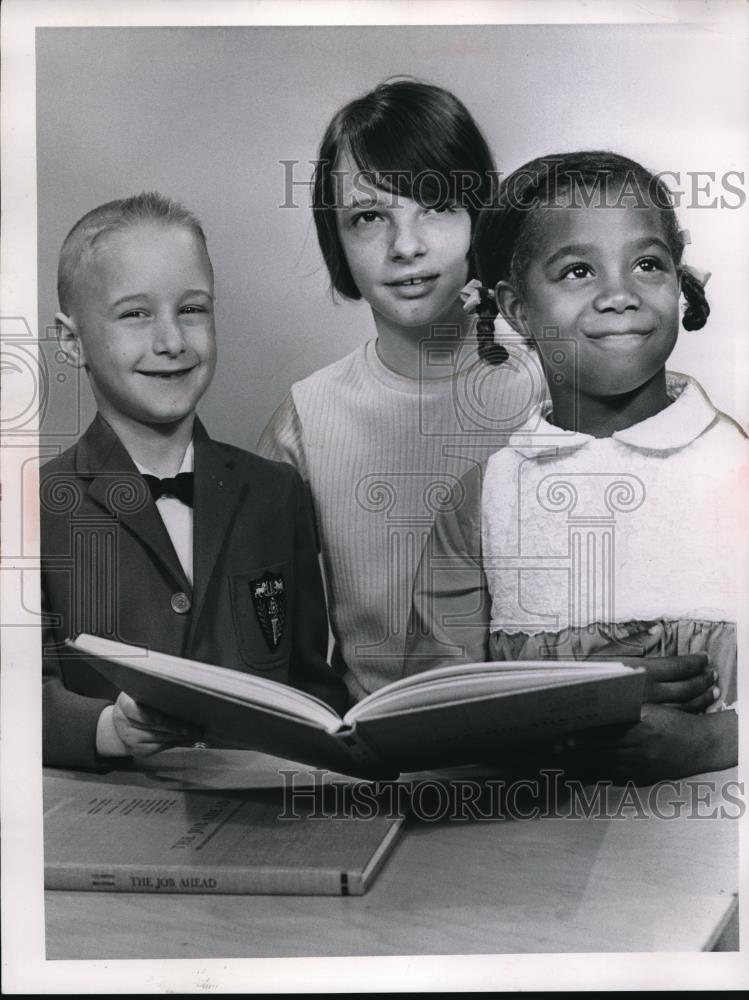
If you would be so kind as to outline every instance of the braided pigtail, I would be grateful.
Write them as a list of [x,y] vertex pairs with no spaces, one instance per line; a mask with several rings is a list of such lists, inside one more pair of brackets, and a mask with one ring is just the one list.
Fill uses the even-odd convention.
[[480,359],[492,365],[497,366],[505,362],[509,357],[508,351],[494,339],[495,329],[494,320],[498,314],[498,309],[494,296],[482,285],[478,290],[479,302],[476,311],[478,318],[477,326],[478,352]]
[[549,169],[558,158],[539,158],[524,169],[508,176],[502,183],[494,202],[482,208],[476,226],[472,247],[480,284],[479,299],[476,310],[480,318],[477,328],[479,345],[478,352],[481,359],[497,366],[510,358],[507,349],[494,340],[494,320],[500,311],[493,293],[487,289],[494,289],[499,281],[512,281],[517,278],[513,273],[513,263],[523,231],[526,227],[534,206],[539,200],[539,192],[548,182]]
[[689,331],[703,328],[710,314],[710,308],[705,293],[704,284],[690,269],[685,267],[681,272],[681,290],[686,303],[686,307],[682,319],[683,328]]

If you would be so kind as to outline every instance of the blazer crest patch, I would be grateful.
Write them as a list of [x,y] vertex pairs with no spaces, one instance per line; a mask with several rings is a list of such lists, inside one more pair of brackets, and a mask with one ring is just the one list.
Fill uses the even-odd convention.
[[280,574],[266,573],[249,584],[256,616],[266,643],[270,651],[274,652],[278,647],[283,636],[286,614],[286,593],[284,579]]

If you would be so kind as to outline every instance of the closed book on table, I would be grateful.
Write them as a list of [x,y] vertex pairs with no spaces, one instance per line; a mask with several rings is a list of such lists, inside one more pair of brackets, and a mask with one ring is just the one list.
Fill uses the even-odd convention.
[[285,799],[278,793],[246,793],[165,789],[44,776],[44,844],[45,888],[53,890],[76,890],[169,893],[360,895],[366,891],[396,842],[403,820],[393,815],[344,816],[327,814],[319,801]]
[[304,692],[258,676],[127,645],[91,635],[81,635],[69,645],[70,655],[82,655],[95,669],[137,701],[203,727],[208,743],[251,749],[344,773],[369,777],[393,777],[400,773],[482,762],[501,763],[509,745],[552,740],[565,733],[613,723],[638,721],[646,671],[614,661],[531,661],[458,664],[407,677],[384,686],[357,703],[342,719],[324,702]]

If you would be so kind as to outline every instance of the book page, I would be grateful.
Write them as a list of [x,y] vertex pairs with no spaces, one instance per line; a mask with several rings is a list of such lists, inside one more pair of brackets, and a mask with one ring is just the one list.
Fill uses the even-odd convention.
[[632,669],[619,662],[605,661],[492,661],[483,663],[461,664],[440,668],[400,680],[368,696],[351,709],[343,719],[348,724],[362,719],[423,706],[444,704],[505,693],[535,690],[620,675]]
[[71,644],[72,648],[101,660],[112,660],[140,673],[175,681],[194,689],[219,694],[236,701],[252,704],[313,722],[331,732],[339,728],[341,720],[332,709],[319,699],[296,689],[268,679],[213,665],[160,653],[94,636],[82,634]]

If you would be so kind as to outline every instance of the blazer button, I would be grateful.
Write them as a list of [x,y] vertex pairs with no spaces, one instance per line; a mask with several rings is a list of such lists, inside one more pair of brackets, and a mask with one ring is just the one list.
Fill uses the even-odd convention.
[[171,606],[174,612],[181,614],[186,614],[191,609],[191,602],[189,596],[183,592],[177,592],[171,596]]

